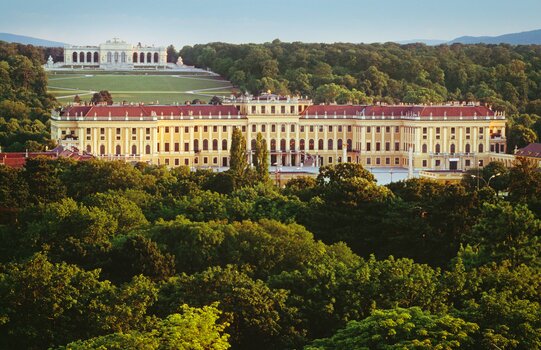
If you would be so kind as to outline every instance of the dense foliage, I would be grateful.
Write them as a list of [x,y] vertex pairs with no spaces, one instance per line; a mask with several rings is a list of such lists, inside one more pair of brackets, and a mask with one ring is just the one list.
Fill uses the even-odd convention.
[[[500,180],[478,188],[466,178],[463,184],[442,184],[416,179],[379,187],[371,174],[356,163],[322,167],[318,178],[297,178],[279,190],[254,171],[239,164],[236,170],[220,174],[202,170],[194,172],[182,167],[169,170],[143,164],[131,165],[119,162],[30,159],[23,170],[0,167],[0,202],[3,215],[0,236],[0,348],[119,349],[127,348],[176,349],[254,349],[399,349],[405,348],[480,349],[541,349],[541,247],[540,174],[523,159]],[[483,177],[502,167],[497,162],[483,169]],[[520,191],[526,180],[530,191]],[[504,199],[495,192],[509,193]]]
[[312,97],[316,103],[351,103],[358,104],[382,102],[389,103],[435,103],[449,101],[480,101],[491,106],[496,110],[505,111],[510,118],[508,127],[510,151],[541,139],[541,45],[520,46],[500,45],[466,45],[460,44],[433,46],[421,44],[400,45],[395,43],[365,44],[337,43],[333,44],[285,43],[275,40],[271,43],[257,44],[240,44],[214,43],[183,47],[179,52],[186,63],[209,68],[230,80],[242,90],[258,94],[269,90],[282,95],[293,94]]
[[23,151],[27,149],[31,151],[41,150],[50,143],[49,124],[50,111],[54,103],[54,98],[47,93],[47,78],[41,66],[43,62],[43,51],[30,45],[11,44],[0,41],[0,145],[4,151]]

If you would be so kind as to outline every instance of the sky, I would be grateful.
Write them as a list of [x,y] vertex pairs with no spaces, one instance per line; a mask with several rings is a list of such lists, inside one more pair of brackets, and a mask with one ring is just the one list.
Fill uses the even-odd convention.
[[96,45],[114,37],[133,43],[181,46],[220,41],[233,43],[268,42],[277,38],[282,41],[367,43],[419,39],[437,39],[450,40],[463,35],[496,35],[537,29],[541,29],[541,0],[292,0],[273,0],[261,1],[235,0],[111,0],[94,2],[57,0],[0,0],[0,32],[30,36],[73,44]]

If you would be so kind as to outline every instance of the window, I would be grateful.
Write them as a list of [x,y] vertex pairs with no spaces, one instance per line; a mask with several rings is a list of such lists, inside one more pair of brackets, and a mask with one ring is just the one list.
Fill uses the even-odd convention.
[[428,145],[424,144],[422,146],[422,153],[427,153],[427,146]]
[[169,165],[169,158],[166,158],[165,161],[165,165]]
[[179,152],[180,150],[180,143],[175,143],[174,146],[174,150],[175,152]]
[[385,159],[385,163],[386,165],[390,165],[390,158],[388,157],[386,158]]
[[285,106],[281,106],[281,114],[285,114]]
[[484,164],[483,160],[479,160],[479,167],[483,167],[484,165]]
[[440,166],[441,162],[440,160],[435,160],[435,166],[438,167]]
[[481,153],[483,153],[484,149],[483,148],[483,144],[479,144],[478,148],[478,152]]
[[342,126],[338,126],[338,132],[342,132],[343,131],[343,127]]
[[451,134],[455,134],[455,127],[451,127]]
[[394,160],[395,165],[399,165],[399,158],[395,158],[395,162]]
[[164,147],[164,151],[167,152],[171,151],[170,150],[170,145],[169,143],[165,143]]
[[441,151],[440,144],[436,144],[435,147],[435,153],[440,153]]
[[479,134],[483,134],[484,132],[484,128],[480,127],[479,130]]
[[184,164],[187,165],[189,165],[189,159],[187,158],[184,159]]
[[285,132],[286,131],[286,127],[285,124],[282,124],[281,127],[281,132]]
[[246,126],[242,126],[242,132],[245,132],[246,130]]
[[456,149],[455,144],[451,144],[450,147],[450,153],[453,154],[455,153]]
[[390,133],[390,128],[388,125],[385,129],[386,134],[387,133]]
[[381,164],[381,159],[380,158],[376,158],[376,164],[379,165]]
[[371,127],[369,126],[366,127],[366,132],[369,133],[371,133]]
[[184,151],[187,152],[189,151],[189,143],[187,142],[185,143],[184,144]]
[[277,125],[273,124],[271,126],[271,132],[276,132],[276,126]]
[[255,126],[257,125],[252,125],[252,132],[256,132],[257,127]]
[[470,127],[466,127],[465,132],[466,134],[470,134]]
[[295,132],[295,125],[293,124],[290,125],[290,130],[291,132]]
[[295,107],[294,106],[290,106],[290,112],[292,115],[295,111]]
[[465,166],[468,167],[471,165],[471,161],[468,159],[466,159],[465,162]]
[[116,128],[116,134],[119,135],[121,134],[121,128]]
[[300,126],[300,132],[305,132],[305,127],[304,126]]
[[227,126],[223,126],[222,128],[222,132],[227,132]]
[[369,165],[371,164],[371,158],[367,158],[366,160],[366,164]]
[[198,132],[198,126],[194,126],[194,132]]
[[399,133],[399,128],[397,125],[395,128],[395,133]]
[[174,163],[175,166],[179,166],[180,163],[178,158],[175,158]]
[[388,151],[386,152],[390,151],[390,142],[386,142],[385,145],[385,151]]
[[381,151],[381,143],[380,142],[376,142],[376,151]]
[[228,140],[224,139],[222,141],[222,150],[227,150],[227,141]]
[[351,132],[352,130],[352,129],[351,125],[348,125],[347,128],[347,132]]
[[261,106],[261,113],[264,114],[265,114],[266,110],[265,106]]
[[203,159],[203,163],[206,164],[208,163],[208,157],[204,157]]
[[271,106],[271,113],[274,114],[276,113],[276,110],[275,106]]
[[215,157],[213,159],[213,164],[217,164],[218,163],[218,159],[219,158]]
[[436,127],[436,134],[440,134],[440,127]]
[[381,132],[381,128],[379,127],[380,126],[376,127],[376,133],[380,133]]
[[184,133],[189,133],[189,127],[184,127]]
[[328,150],[333,150],[333,139],[328,139]]
[[203,132],[208,132],[208,127],[206,126],[203,127]]
[[213,126],[213,132],[217,132],[217,128],[218,130],[217,126]]
[[105,134],[105,128],[100,128],[100,134],[103,135]]
[[323,125],[321,125],[318,127],[319,131],[319,132],[323,132]]
[[331,126],[329,126],[328,129],[329,132],[332,132],[333,131],[333,127]]
[[470,153],[471,152],[471,148],[470,144],[466,144],[465,147],[465,151],[466,153]]
[[330,165],[333,161],[332,157],[328,157],[328,162]]
[[367,151],[371,151],[371,144],[372,143],[368,142],[366,144],[366,149]]
[[401,150],[400,149],[399,146],[400,146],[399,142],[395,142],[394,150],[397,151]]
[[251,106],[251,113],[254,114],[256,113],[256,106]]
[[423,160],[422,163],[422,167],[427,167],[427,160]]
[[314,132],[314,127],[312,126],[310,126],[310,130],[309,128],[310,132]]
[[423,127],[422,132],[423,134],[427,134],[427,127]]
[[[175,127],[175,133],[179,133],[179,127]],[[178,162],[178,159],[175,159],[175,162]]]
[[165,133],[169,133],[169,127],[165,127]]

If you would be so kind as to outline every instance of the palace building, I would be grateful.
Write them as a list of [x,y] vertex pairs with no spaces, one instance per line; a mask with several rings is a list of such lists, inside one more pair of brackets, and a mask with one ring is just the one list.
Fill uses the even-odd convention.
[[120,159],[172,166],[186,165],[194,167],[228,167],[229,153],[233,128],[240,128],[247,139],[247,153],[253,154],[257,133],[261,133],[267,142],[271,164],[289,166],[319,166],[343,162],[356,162],[368,167],[408,167],[410,158],[415,169],[452,170],[463,170],[488,163],[492,154],[506,153],[505,115],[480,105],[313,105],[310,99],[283,97],[269,94],[256,98],[246,96],[229,100],[222,105],[121,105],[71,106],[52,114],[51,134],[62,146],[72,146],[104,159]]
[[165,47],[143,46],[139,44],[135,46],[115,38],[97,46],[80,46],[66,45],[64,48],[64,62],[58,62],[62,66],[66,66],[86,68],[98,68],[108,70],[128,70],[136,68],[165,68],[167,65],[167,53]]

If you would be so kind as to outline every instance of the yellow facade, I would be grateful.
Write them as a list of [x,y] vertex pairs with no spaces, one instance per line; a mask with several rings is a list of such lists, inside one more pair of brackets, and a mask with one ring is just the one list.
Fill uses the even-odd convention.
[[247,151],[251,152],[258,132],[262,133],[271,155],[271,164],[291,166],[308,165],[320,166],[345,161],[358,162],[367,167],[408,167],[409,149],[413,150],[413,168],[442,170],[453,169],[465,170],[478,164],[488,163],[491,153],[505,153],[505,115],[477,106],[326,106],[314,105],[307,99],[270,96],[258,99],[244,97],[227,102],[224,106],[126,106],[118,105],[108,106],[68,107],[62,112],[53,114],[51,126],[52,137],[65,146],[73,146],[102,158],[134,160],[170,166],[215,167],[227,166],[233,128],[240,128],[247,139]]

